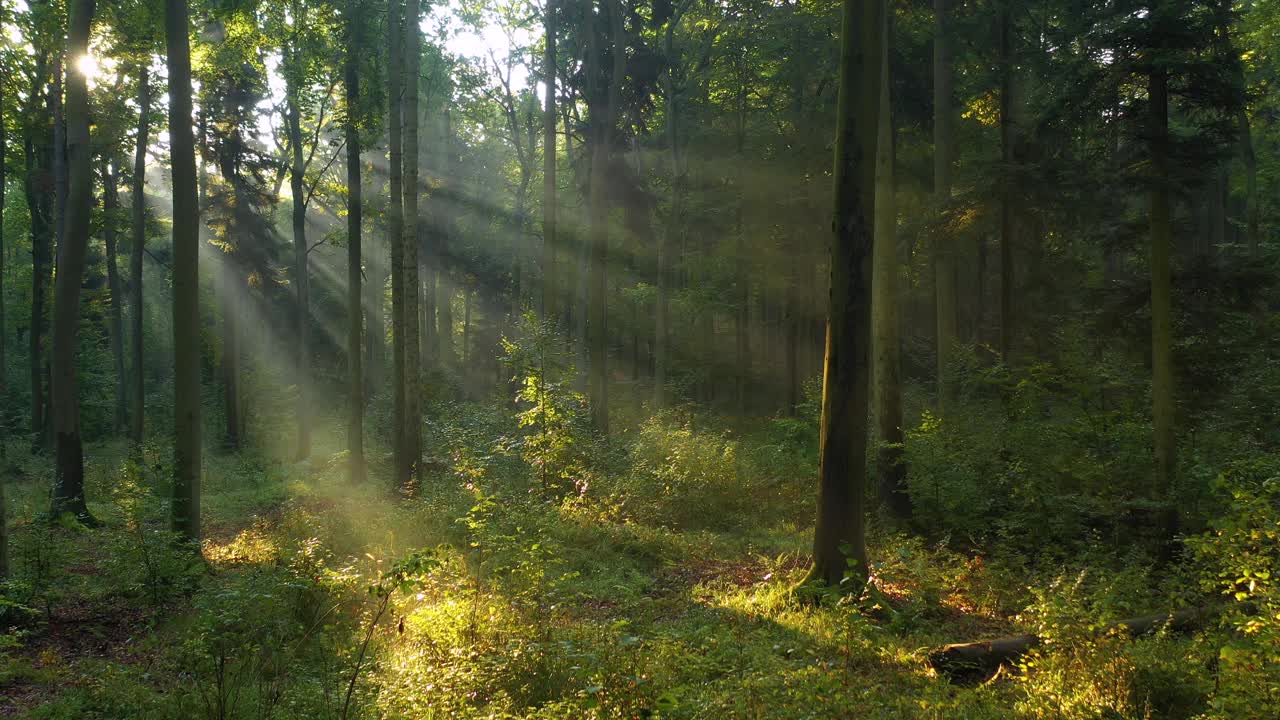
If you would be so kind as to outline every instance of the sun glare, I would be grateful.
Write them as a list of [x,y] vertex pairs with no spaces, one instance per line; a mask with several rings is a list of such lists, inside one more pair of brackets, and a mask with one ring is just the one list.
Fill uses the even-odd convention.
[[77,60],[75,64],[78,71],[86,77],[91,83],[97,79],[101,72],[101,68],[97,59],[91,55],[84,55]]

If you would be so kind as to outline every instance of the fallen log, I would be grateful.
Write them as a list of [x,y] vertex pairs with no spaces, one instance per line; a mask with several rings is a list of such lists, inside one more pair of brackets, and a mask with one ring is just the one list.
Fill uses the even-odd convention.
[[[948,644],[931,652],[928,658],[930,665],[940,674],[954,681],[975,681],[991,676],[1003,665],[1015,660],[1041,644],[1041,640],[1037,635],[1027,634],[969,643]],[[1197,628],[1203,623],[1207,613],[1201,607],[1120,620],[1103,627],[1101,633],[1122,632],[1131,637],[1145,635],[1165,627],[1172,631],[1185,631]]]

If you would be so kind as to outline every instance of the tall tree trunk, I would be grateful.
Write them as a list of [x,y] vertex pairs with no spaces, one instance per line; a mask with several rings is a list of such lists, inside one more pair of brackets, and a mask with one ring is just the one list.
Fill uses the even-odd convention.
[[[4,223],[5,195],[7,180],[6,154],[7,150],[7,131],[4,119],[4,109],[6,97],[3,83],[0,83],[0,401],[6,402],[6,407],[0,410],[0,464],[7,460],[7,444],[9,437],[9,412],[7,406],[7,339],[5,323],[5,271]],[[4,481],[0,478],[0,581],[8,578],[8,536]]]
[[143,258],[146,236],[145,194],[146,152],[149,140],[150,80],[146,63],[141,63],[139,70],[138,104],[140,108],[135,149],[131,206],[130,288],[131,324],[130,438],[136,446],[142,443],[144,432],[143,312]]
[[108,282],[110,297],[109,338],[116,376],[116,400],[114,412],[114,430],[124,433],[127,428],[128,383],[125,359],[125,344],[123,316],[123,290],[117,263],[117,230],[116,225],[119,206],[117,186],[118,168],[115,161],[106,161],[103,165],[103,179],[104,237]]
[[875,416],[878,424],[877,477],[880,500],[895,518],[906,519],[911,516],[911,505],[906,486],[906,469],[903,463],[902,392],[900,348],[898,280],[900,265],[897,254],[894,170],[895,152],[890,97],[888,48],[889,44],[888,13],[885,13],[881,61],[875,189],[872,296],[874,396]]
[[656,258],[656,296],[654,362],[654,407],[660,411],[667,404],[666,388],[669,357],[669,268],[674,236],[679,232],[683,198],[682,175],[679,154],[678,105],[673,74],[676,61],[673,38],[675,26],[680,20],[682,7],[668,20],[664,34],[664,50],[667,66],[661,82],[666,103],[665,114],[665,128],[671,163],[671,194],[668,221],[657,239]]
[[[92,202],[92,172],[89,139],[89,105],[87,79],[80,71],[68,75],[67,96],[69,175],[65,232],[59,245],[58,270],[56,275],[53,344],[53,397],[56,461],[51,514],[56,517],[69,512],[82,519],[90,519],[85,501],[83,452],[81,440],[76,366],[81,287],[85,271]],[[90,27],[95,8],[94,0],[73,0],[68,9],[68,57],[80,57],[87,53]]]
[[31,432],[35,449],[43,447],[42,439],[46,434],[44,357],[47,324],[46,303],[50,278],[50,219],[49,194],[39,187],[48,175],[47,156],[38,149],[34,138],[27,138],[24,147],[28,171],[23,182],[30,216],[32,251],[32,295],[29,340],[31,410]]
[[360,0],[349,0],[347,7],[347,45],[344,70],[347,113],[345,122],[348,200],[348,283],[347,294],[348,330],[348,419],[347,438],[349,479],[353,484],[363,481],[365,476],[363,438],[364,380],[362,362],[363,300],[362,283],[362,195],[359,124],[361,103],[360,99],[359,70],[362,37]]
[[[608,344],[607,316],[608,209],[604,183],[608,169],[609,147],[620,101],[621,84],[625,68],[626,40],[620,0],[604,0],[610,24],[609,36],[612,46],[612,70],[603,105],[592,88],[598,116],[592,118],[591,176],[589,187],[589,209],[591,250],[589,319],[590,327],[589,358],[591,417],[595,428],[602,436],[609,433],[607,348]],[[602,63],[603,57],[593,22],[587,31],[595,48],[587,50],[594,63]]]
[[[1155,491],[1171,502],[1176,470],[1176,452],[1174,422],[1174,387],[1172,361],[1172,313],[1170,255],[1171,234],[1169,189],[1167,176],[1168,156],[1168,78],[1166,69],[1156,63],[1149,72],[1149,123],[1151,179],[1150,200],[1150,258],[1152,337],[1152,397],[1155,462]],[[1165,520],[1170,537],[1177,532],[1177,509],[1170,505]]]
[[1245,223],[1246,241],[1251,257],[1257,258],[1260,250],[1260,226],[1258,196],[1258,165],[1247,108],[1242,108],[1238,114],[1239,139],[1245,174]]
[[401,483],[407,479],[409,463],[405,436],[406,410],[406,327],[403,228],[402,155],[402,81],[404,73],[401,56],[403,48],[403,5],[401,0],[391,0],[389,4],[387,78],[389,157],[389,188],[387,218],[387,230],[391,269],[393,354],[393,431],[394,453],[393,464],[394,482]]
[[546,0],[544,12],[544,54],[543,63],[545,88],[543,126],[543,236],[542,259],[542,318],[545,323],[556,323],[557,274],[555,265],[557,236],[556,231],[557,212],[556,201],[556,106],[555,97],[557,70],[556,47],[555,0]]
[[1013,205],[1013,189],[1012,167],[1014,162],[1013,73],[1011,0],[1003,0],[1000,12],[1000,53],[1001,75],[1000,102],[1000,126],[1002,162],[1001,185],[1000,270],[1001,274],[1000,317],[1000,351],[1002,360],[1007,366],[1011,361],[1011,356],[1015,319],[1013,313],[1014,270],[1012,246],[1014,242],[1015,216]]
[[201,469],[199,315],[198,295],[199,219],[200,214],[195,163],[195,145],[192,129],[191,74],[189,42],[190,25],[186,0],[165,0],[165,26],[169,91],[169,127],[173,196],[173,270],[174,302],[173,329],[175,361],[175,455],[172,513],[172,529],[194,542],[200,539],[200,475]]
[[454,189],[458,181],[456,173],[455,152],[449,99],[447,99],[443,111],[442,163],[443,171],[443,202],[437,205],[441,214],[436,220],[440,228],[436,259],[438,304],[437,320],[438,325],[436,334],[440,349],[439,356],[446,366],[453,365],[457,360],[454,353],[452,301],[455,287],[451,281],[450,238],[457,228],[454,223],[457,199]]
[[951,201],[951,176],[954,151],[953,110],[953,74],[949,0],[934,0],[934,34],[933,57],[934,85],[933,91],[934,111],[934,193],[939,219],[935,234],[934,260],[937,326],[936,342],[938,398],[940,408],[945,409],[956,393],[949,380],[953,354],[958,340],[957,317],[958,313],[956,251],[954,239],[950,237],[943,221]]
[[[300,88],[296,86],[298,72],[286,73],[287,125],[291,151],[290,191],[292,196],[291,211],[294,256],[293,279],[295,294],[294,316],[296,336],[294,378],[297,388],[295,415],[297,438],[296,459],[303,460],[310,456],[311,436],[310,420],[311,410],[309,401],[310,385],[309,294],[308,247],[306,235],[306,213],[304,174],[305,170],[299,101]],[[295,48],[289,51],[295,65],[302,63],[301,50]],[[299,15],[299,5],[296,0],[293,4],[296,23]]]
[[418,122],[421,33],[420,26],[420,0],[407,0],[406,7],[404,66],[404,143],[403,154],[405,159],[403,191],[404,195],[403,263],[405,298],[405,433],[406,463],[402,480],[417,476],[422,455],[421,440],[422,415],[420,385],[421,361],[417,320],[419,293],[418,270],[418,227],[419,163]]
[[820,433],[818,515],[814,543],[814,564],[808,580],[837,589],[848,571],[856,580],[849,590],[859,592],[868,572],[864,532],[864,485],[868,398],[873,217],[875,209],[875,164],[881,80],[884,0],[844,0],[842,42],[833,179],[834,205],[830,287]]

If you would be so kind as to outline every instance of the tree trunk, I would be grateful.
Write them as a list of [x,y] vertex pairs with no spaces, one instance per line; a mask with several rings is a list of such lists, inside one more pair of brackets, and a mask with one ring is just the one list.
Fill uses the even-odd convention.
[[[82,72],[71,72],[67,81],[68,151],[69,156],[66,227],[58,249],[58,271],[56,275],[53,344],[53,399],[56,460],[51,515],[56,517],[68,512],[85,521],[90,519],[85,501],[83,452],[81,440],[76,366],[81,287],[85,271],[93,198],[87,79]],[[68,57],[80,57],[87,53],[90,27],[95,8],[94,0],[73,0],[68,9]]]
[[130,288],[131,323],[130,438],[136,446],[142,443],[144,432],[143,312],[143,258],[146,236],[145,191],[146,152],[149,139],[150,81],[147,65],[142,63],[139,70],[138,104],[140,109],[135,150],[131,206]]
[[1000,10],[1000,53],[1001,75],[1000,102],[1000,129],[1002,162],[1001,185],[1000,266],[1001,277],[1000,300],[1000,347],[1001,359],[1006,365],[1010,365],[1014,330],[1013,300],[1014,278],[1012,245],[1014,241],[1015,219],[1013,204],[1013,187],[1012,168],[1014,160],[1013,95],[1012,16],[1010,5],[1013,0],[1005,0]]
[[[290,190],[294,258],[292,278],[295,292],[294,318],[297,344],[295,348],[295,376],[293,380],[297,387],[295,415],[297,436],[296,459],[303,460],[310,456],[311,436],[310,420],[311,412],[309,400],[310,387],[309,294],[308,247],[306,235],[306,219],[304,174],[305,170],[299,101],[300,88],[296,87],[298,71],[286,74],[287,129],[290,141],[291,157]],[[295,65],[301,63],[301,49],[291,49]],[[293,5],[296,23],[299,6],[296,0]]]
[[117,244],[116,215],[119,207],[117,185],[118,169],[114,160],[103,164],[103,178],[104,238],[109,292],[110,296],[109,339],[116,376],[116,400],[114,412],[114,430],[123,433],[127,430],[128,379],[125,360],[125,344],[123,316],[123,290],[117,263]]
[[403,263],[405,298],[405,433],[405,463],[402,480],[417,478],[422,455],[421,440],[422,415],[420,385],[421,361],[417,320],[419,299],[418,262],[418,175],[419,146],[418,141],[418,95],[421,41],[419,0],[407,0],[406,7],[404,66],[404,144],[403,153],[406,163],[404,167],[403,200],[404,225],[403,232]]
[[558,240],[556,233],[557,210],[556,203],[556,108],[555,97],[557,72],[555,6],[554,0],[546,0],[544,15],[544,36],[545,40],[543,64],[545,86],[543,127],[543,213],[542,282],[542,316],[545,323],[556,323],[556,300],[558,289],[558,280],[556,270],[556,244]]
[[[938,672],[953,680],[966,681],[979,680],[993,674],[1001,665],[1015,660],[1041,644],[1041,638],[1035,635],[1027,634],[971,643],[949,644],[929,653],[929,663]],[[1114,632],[1121,632],[1130,637],[1136,637],[1154,632],[1167,627],[1170,631],[1184,631],[1200,627],[1208,613],[1201,609],[1185,609],[1171,613],[1163,613],[1121,620],[1104,626],[1100,634],[1104,635]]]
[[682,7],[668,20],[664,35],[664,50],[667,66],[662,80],[666,106],[665,110],[666,132],[671,164],[671,195],[668,222],[657,239],[656,256],[656,300],[654,356],[654,408],[660,410],[666,406],[666,388],[669,357],[669,317],[670,291],[669,284],[671,253],[674,246],[673,239],[680,229],[683,196],[682,175],[679,155],[678,106],[673,75],[676,59],[673,39],[675,27],[681,16]]
[[438,205],[441,214],[437,219],[440,229],[437,250],[437,290],[438,296],[437,329],[436,334],[440,349],[439,356],[445,365],[452,365],[457,361],[454,354],[452,301],[455,287],[451,281],[449,252],[450,239],[456,228],[454,223],[457,199],[454,189],[457,182],[454,141],[448,100],[443,110],[442,166],[444,170],[444,185],[443,202]]
[[402,86],[403,5],[401,0],[391,0],[389,7],[388,31],[387,92],[389,103],[388,119],[389,155],[389,188],[387,218],[387,233],[390,250],[392,298],[393,370],[393,439],[394,447],[393,470],[394,480],[398,485],[407,479],[410,458],[405,438],[406,406],[406,327],[403,231],[402,152]]
[[[4,111],[5,99],[4,86],[0,82],[0,399],[7,401],[7,340],[5,324],[5,270],[4,224],[5,194],[7,179],[6,153],[7,149],[7,131],[4,120]],[[0,477],[0,580],[8,579],[8,536],[4,481],[4,477]],[[9,413],[7,407],[0,410],[0,464],[7,460],[7,444],[9,436]],[[0,474],[5,471],[0,467]]]
[[32,250],[32,295],[29,339],[31,410],[31,430],[34,448],[42,448],[46,432],[45,375],[44,371],[45,339],[47,326],[46,305],[50,275],[50,194],[41,186],[48,176],[48,157],[37,149],[35,139],[29,137],[24,144],[27,170],[24,186],[30,217]]
[[[1150,251],[1152,342],[1152,397],[1155,461],[1155,492],[1172,503],[1176,466],[1176,452],[1174,422],[1174,385],[1172,363],[1170,248],[1171,239],[1169,190],[1167,177],[1168,151],[1168,78],[1166,69],[1156,64],[1149,72],[1149,124],[1151,177],[1150,196]],[[1170,540],[1177,531],[1177,510],[1170,504],[1165,521]]]
[[814,564],[807,581],[838,589],[848,572],[855,580],[846,590],[859,593],[868,569],[864,533],[864,497],[868,399],[871,285],[877,137],[882,65],[884,0],[844,0],[841,56],[833,180],[834,189],[830,270],[830,291],[820,429],[818,514],[814,540]]
[[906,469],[903,463],[902,393],[898,297],[899,261],[897,255],[894,168],[894,135],[891,113],[888,52],[889,35],[887,12],[882,49],[876,166],[872,290],[875,403],[875,415],[878,424],[877,475],[880,500],[896,519],[909,519],[912,505],[906,487]]
[[365,480],[363,437],[364,379],[362,363],[363,300],[362,283],[362,197],[359,125],[360,109],[359,65],[362,41],[360,0],[349,0],[347,8],[347,47],[344,66],[347,115],[345,124],[347,161],[348,213],[348,277],[347,300],[348,322],[348,393],[349,397],[347,439],[349,480],[354,484]]
[[934,195],[939,218],[934,240],[934,257],[937,327],[936,344],[938,397],[939,407],[944,410],[956,393],[949,380],[954,351],[957,341],[957,278],[955,241],[949,236],[944,220],[951,198],[951,167],[954,154],[952,39],[950,35],[950,13],[949,0],[934,0],[934,55],[933,59],[934,81]]
[[189,41],[190,25],[186,0],[165,0],[165,26],[169,91],[169,127],[173,196],[173,268],[174,304],[173,325],[175,372],[175,455],[172,514],[172,528],[190,541],[198,541],[200,537],[200,475],[201,469],[199,315],[199,207],[195,160],[195,146],[192,129],[191,75]]

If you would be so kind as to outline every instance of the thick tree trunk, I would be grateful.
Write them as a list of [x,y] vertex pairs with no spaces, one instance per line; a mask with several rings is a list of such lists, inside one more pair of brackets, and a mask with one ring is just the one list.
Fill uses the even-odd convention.
[[398,484],[407,480],[410,458],[405,438],[406,406],[406,329],[403,221],[402,89],[403,67],[401,56],[403,48],[403,5],[401,0],[391,0],[389,7],[388,32],[387,91],[389,102],[388,120],[389,154],[389,189],[386,227],[390,252],[392,299],[393,369],[393,438],[394,448],[393,469],[394,481]]
[[137,446],[142,443],[144,432],[144,405],[143,334],[143,256],[146,238],[145,192],[146,152],[149,140],[150,80],[147,66],[144,62],[139,69],[138,105],[140,109],[135,148],[131,208],[130,289],[131,358],[130,401],[130,438]]
[[544,15],[544,54],[543,63],[545,88],[543,126],[543,235],[542,258],[542,318],[545,323],[552,324],[556,322],[556,301],[558,289],[558,281],[556,269],[556,245],[558,241],[556,230],[557,215],[556,198],[556,106],[555,97],[557,72],[555,6],[554,0],[546,0]]
[[[1150,182],[1150,255],[1152,338],[1152,401],[1155,460],[1155,493],[1171,501],[1176,471],[1176,452],[1174,422],[1174,386],[1172,362],[1172,312],[1170,256],[1171,233],[1168,176],[1168,70],[1156,65],[1149,73],[1149,124],[1151,177]],[[1165,525],[1170,538],[1176,533],[1178,516],[1176,508],[1171,505],[1166,512]]]
[[957,276],[955,243],[942,222],[951,200],[951,169],[954,152],[952,39],[950,35],[950,0],[934,0],[934,35],[933,58],[934,84],[934,192],[939,221],[934,240],[934,260],[937,327],[936,342],[938,398],[940,408],[945,409],[955,392],[949,381],[952,359],[958,338],[957,321]]
[[[53,345],[53,418],[56,458],[51,514],[56,517],[68,512],[84,520],[90,519],[85,501],[83,452],[81,440],[76,366],[81,287],[85,271],[90,225],[93,181],[89,140],[89,104],[87,78],[81,72],[71,72],[67,81],[68,153],[69,157],[66,226],[58,250],[58,271],[56,276]],[[79,58],[87,52],[90,27],[95,8],[94,0],[73,0],[68,9],[68,56]]]
[[345,121],[348,200],[348,283],[347,294],[348,330],[348,416],[347,439],[349,480],[354,484],[365,480],[363,432],[364,406],[364,377],[362,363],[363,299],[362,284],[362,190],[359,123],[361,103],[360,99],[359,70],[362,37],[360,0],[349,0],[347,7],[347,47],[344,67],[347,116]]
[[417,477],[422,456],[421,439],[422,416],[420,387],[421,359],[417,320],[419,303],[418,232],[418,179],[419,149],[418,96],[421,38],[419,0],[407,0],[406,7],[404,67],[404,143],[403,154],[405,159],[403,191],[404,195],[403,263],[405,298],[405,429],[405,466],[401,481]]
[[888,59],[889,32],[886,12],[884,38],[882,49],[876,166],[872,290],[875,403],[878,444],[876,465],[879,497],[891,514],[898,519],[908,519],[911,514],[911,505],[906,486],[906,469],[903,461],[902,392],[898,301],[898,280],[900,266],[897,254],[894,170],[894,135],[891,112]]
[[190,25],[186,0],[165,0],[165,26],[169,91],[169,127],[173,196],[173,276],[174,296],[173,331],[175,354],[175,457],[172,514],[172,528],[191,541],[200,539],[200,476],[201,470],[199,317],[199,207],[195,160],[195,145],[192,128],[191,75],[189,41]]
[[124,295],[117,262],[117,240],[116,217],[119,207],[117,186],[118,170],[114,161],[104,162],[102,174],[103,178],[104,238],[109,292],[110,296],[109,339],[116,376],[116,399],[114,411],[114,430],[123,433],[127,427],[128,381],[125,359],[125,344],[123,314]]
[[[299,88],[294,86],[296,73],[286,73],[287,86],[286,91],[287,113],[287,125],[291,151],[290,189],[294,260],[293,264],[294,316],[296,337],[294,379],[297,389],[295,414],[297,438],[296,459],[303,460],[309,456],[311,447],[310,406],[310,338],[308,248],[306,233],[306,222],[304,174],[305,170],[299,101]],[[294,64],[303,60],[295,55],[302,51],[294,49]],[[293,6],[296,14],[299,5],[295,2]]]
[[[818,514],[814,540],[814,564],[807,582],[858,592],[868,570],[864,534],[865,458],[867,431],[873,226],[875,207],[875,163],[879,118],[884,0],[844,0],[841,56],[833,180],[834,188],[830,269],[830,291],[820,429]],[[847,572],[855,578],[852,586],[841,584]]]

